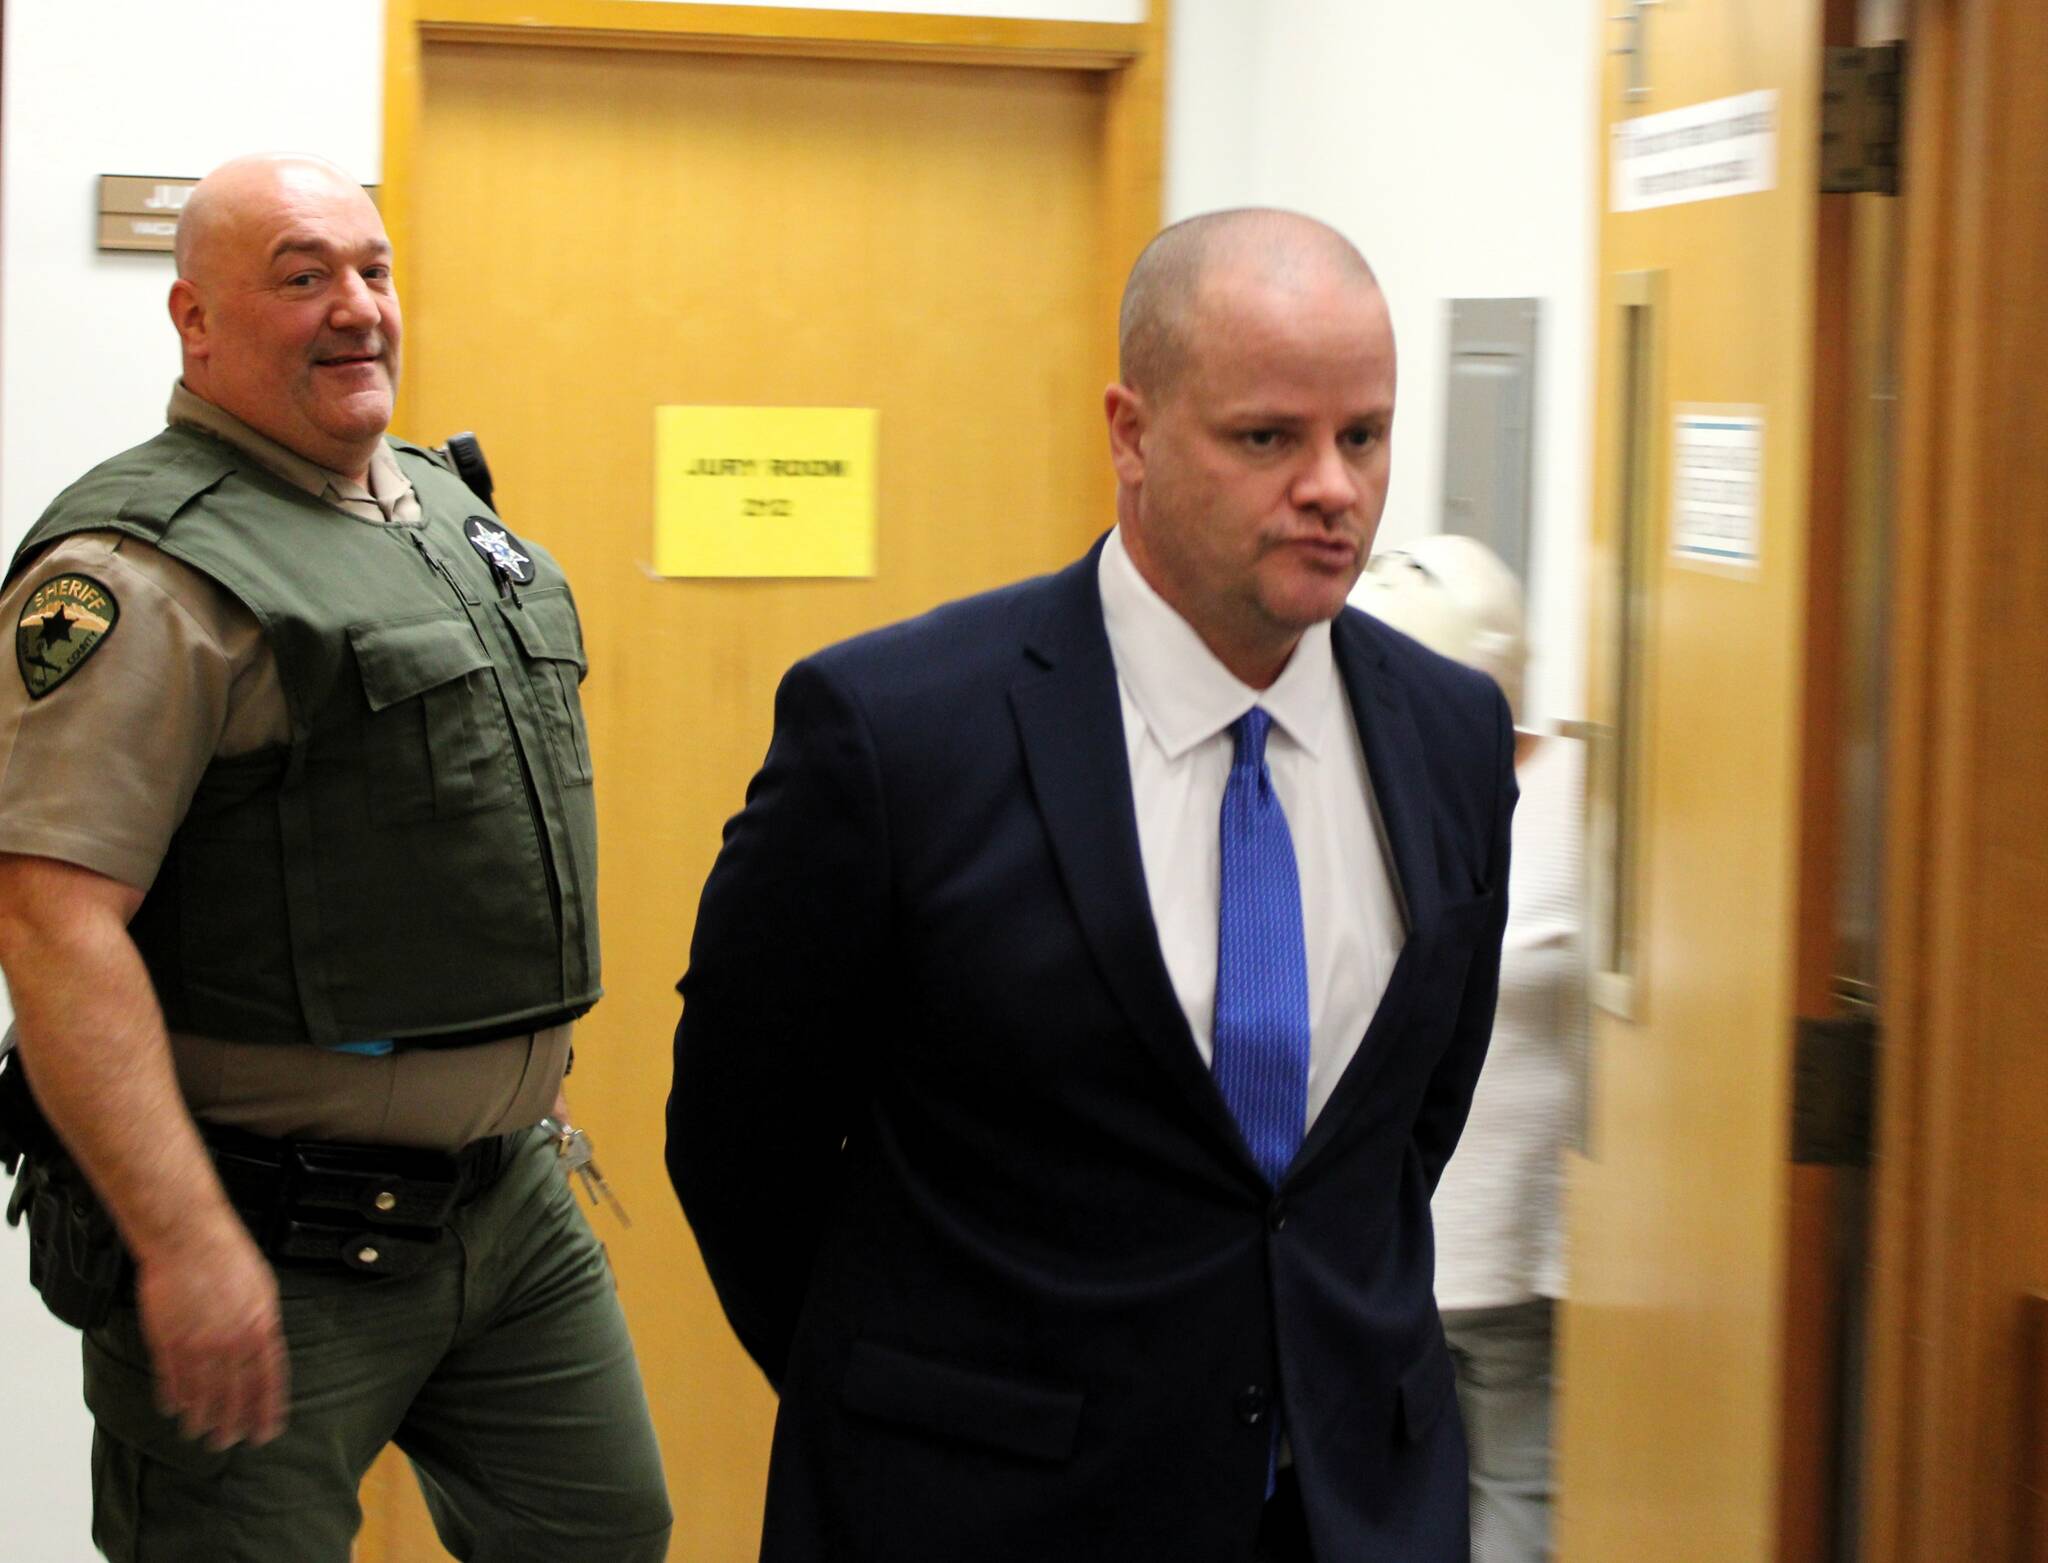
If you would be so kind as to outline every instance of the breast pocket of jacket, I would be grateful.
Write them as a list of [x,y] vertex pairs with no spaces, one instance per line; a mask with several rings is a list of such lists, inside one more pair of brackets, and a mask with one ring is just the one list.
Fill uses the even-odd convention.
[[592,762],[578,688],[588,667],[576,612],[566,589],[551,586],[521,593],[516,603],[500,603],[500,609],[525,654],[528,675],[559,774],[565,784],[588,783],[592,778]]
[[507,768],[511,761],[509,733],[488,654],[468,620],[438,617],[350,627],[349,633],[366,704],[363,757],[371,818],[384,825],[455,817],[510,802]]

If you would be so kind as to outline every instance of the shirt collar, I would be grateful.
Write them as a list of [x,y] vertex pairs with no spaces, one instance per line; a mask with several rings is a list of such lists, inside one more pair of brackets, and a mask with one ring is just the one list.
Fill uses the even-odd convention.
[[387,519],[417,520],[420,514],[414,491],[387,446],[380,439],[370,459],[367,485],[318,465],[256,430],[226,410],[192,392],[181,379],[174,384],[166,414],[168,424],[193,428],[218,438],[289,483],[315,497],[346,507],[372,505]]
[[1117,672],[1155,739],[1173,760],[1225,729],[1254,706],[1262,707],[1297,746],[1313,758],[1318,755],[1332,708],[1339,698],[1329,623],[1318,623],[1305,631],[1277,681],[1262,692],[1239,681],[1209,649],[1195,630],[1143,578],[1122,543],[1119,527],[1108,534],[1099,559],[1098,582],[1107,632]]

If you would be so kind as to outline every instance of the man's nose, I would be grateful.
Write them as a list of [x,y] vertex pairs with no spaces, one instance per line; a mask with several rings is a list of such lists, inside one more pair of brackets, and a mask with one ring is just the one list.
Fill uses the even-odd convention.
[[379,317],[375,299],[367,283],[357,272],[346,271],[340,279],[330,307],[329,324],[336,329],[363,329],[375,325]]
[[1357,502],[1360,491],[1358,482],[1342,451],[1334,440],[1315,447],[1310,461],[1297,478],[1293,498],[1298,508],[1316,510],[1327,517],[1343,513]]

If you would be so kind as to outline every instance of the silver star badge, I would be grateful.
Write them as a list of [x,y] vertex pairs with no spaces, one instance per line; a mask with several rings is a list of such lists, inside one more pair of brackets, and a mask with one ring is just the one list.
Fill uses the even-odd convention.
[[476,547],[501,571],[516,578],[522,577],[529,558],[513,547],[507,533],[480,526],[473,535]]

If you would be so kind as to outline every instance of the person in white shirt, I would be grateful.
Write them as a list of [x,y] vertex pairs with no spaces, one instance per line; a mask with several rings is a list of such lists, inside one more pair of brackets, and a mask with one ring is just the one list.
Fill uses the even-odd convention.
[[1517,718],[1516,769],[1522,796],[1513,827],[1508,917],[1492,1043],[1464,1135],[1431,1203],[1436,1233],[1436,1293],[1453,1356],[1472,1462],[1471,1501],[1474,1563],[1531,1563],[1548,1555],[1554,1299],[1563,1295],[1565,1276],[1560,1217],[1561,1153],[1577,1121],[1576,1067],[1585,1029],[1580,876],[1580,747],[1520,728],[1527,651],[1521,588],[1504,562],[1475,539],[1446,533],[1374,557],[1354,601],[1438,652],[1489,673],[1502,687]]

